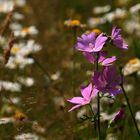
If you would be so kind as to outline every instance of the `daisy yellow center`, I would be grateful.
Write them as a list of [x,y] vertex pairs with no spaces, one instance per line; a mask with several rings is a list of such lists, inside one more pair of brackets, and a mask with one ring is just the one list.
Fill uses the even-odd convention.
[[79,26],[80,25],[80,21],[78,20],[72,20],[71,22],[71,26]]
[[22,32],[28,33],[29,32],[29,28],[27,27],[26,27],[22,29]]
[[132,59],[128,62],[131,64],[135,64],[139,62],[140,61],[136,58]]
[[94,31],[97,35],[101,33],[101,30],[97,28],[96,28],[92,30],[93,33]]
[[26,117],[26,115],[19,111],[18,110],[15,114],[14,118],[17,120],[20,120],[21,121],[25,119]]
[[21,49],[18,47],[14,47],[11,49],[11,53],[15,54]]

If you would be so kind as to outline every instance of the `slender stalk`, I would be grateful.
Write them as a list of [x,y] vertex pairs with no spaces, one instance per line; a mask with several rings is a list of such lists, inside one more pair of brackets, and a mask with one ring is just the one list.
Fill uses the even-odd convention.
[[139,137],[140,139],[140,134],[136,121],[133,113],[132,108],[130,104],[129,99],[125,91],[123,84],[124,79],[123,75],[122,70],[120,70],[121,76],[121,84],[120,85],[124,95],[126,101],[130,112],[132,118],[136,129]]
[[99,54],[99,52],[97,52],[96,61],[96,70],[97,72],[99,68],[98,67]]
[[12,11],[9,12],[5,19],[0,28],[0,36],[3,36],[6,30],[7,30],[12,18],[13,14],[15,10],[15,6],[14,6]]
[[[99,93],[98,91],[97,98],[97,108],[98,118],[97,122],[98,126],[98,140],[101,140],[100,129],[100,98]],[[97,53],[96,62],[96,71],[98,71],[98,63],[99,57],[99,53]]]
[[[94,118],[95,114],[92,108],[92,105],[91,104],[89,104],[89,107],[91,111],[91,113],[93,115]],[[95,129],[95,132],[96,132],[96,121],[94,121],[94,129]],[[95,133],[96,134],[96,133]]]
[[31,56],[34,60],[37,65],[40,69],[45,75],[45,77],[48,83],[50,83],[51,79],[49,74],[39,62],[32,54]]

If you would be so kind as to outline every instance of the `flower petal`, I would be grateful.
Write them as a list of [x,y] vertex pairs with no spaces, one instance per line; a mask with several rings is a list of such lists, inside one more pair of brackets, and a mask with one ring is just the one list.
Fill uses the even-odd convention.
[[115,60],[116,62],[117,57],[116,59],[116,56],[111,56],[113,57],[107,58],[102,62],[103,67],[104,66],[108,66],[111,65]]
[[95,55],[93,53],[85,52],[83,53],[86,58],[90,63],[94,63],[96,60]]
[[101,51],[99,54],[99,60],[98,60],[100,63],[105,60],[107,55],[107,51]]
[[82,39],[87,42],[90,43],[94,44],[96,39],[96,34],[93,32],[89,33],[91,34],[84,34],[82,35]]
[[94,88],[91,94],[91,99],[95,97],[99,91],[98,89]]
[[115,25],[112,29],[112,35],[111,33],[112,39],[114,39],[119,36],[117,35],[120,35],[121,31],[121,29],[118,29]]
[[80,104],[80,105],[84,103],[84,101],[82,97],[73,97],[72,99],[68,100],[67,101],[74,104]]
[[104,33],[102,33],[96,38],[95,45],[94,52],[96,52],[100,51],[103,47],[107,39],[107,37],[102,34]]
[[111,36],[114,44],[119,48],[126,49],[128,49],[128,45],[124,43],[123,39],[121,35],[121,29],[117,29],[116,27],[113,27]]
[[81,106],[82,105],[76,105],[72,107],[68,112],[72,111]]
[[81,93],[84,98],[88,100],[90,99],[90,97],[92,89],[92,83],[91,83],[86,87],[81,89]]
[[118,94],[122,93],[122,90],[117,88],[110,88],[107,92],[112,96],[116,96]]

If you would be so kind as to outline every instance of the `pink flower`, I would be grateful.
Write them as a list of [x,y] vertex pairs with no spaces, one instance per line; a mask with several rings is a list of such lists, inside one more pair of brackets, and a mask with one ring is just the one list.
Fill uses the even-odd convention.
[[109,127],[114,125],[116,123],[122,119],[124,119],[125,115],[125,110],[124,106],[120,108],[118,112],[115,113],[113,117],[110,121],[109,123]]
[[76,45],[75,46],[76,49],[83,52],[99,52],[103,47],[107,40],[107,38],[102,32],[96,39],[96,33],[93,33],[93,32],[89,34],[84,34],[80,37],[82,38],[78,37],[78,41]]
[[[99,58],[98,63],[102,65],[103,66],[109,66],[113,64],[113,62],[115,62],[117,58],[115,57],[117,56],[113,56],[108,58],[106,57],[107,55],[107,51],[103,51],[99,52]],[[84,55],[89,62],[93,64],[96,63],[96,53],[83,52]]]
[[95,97],[96,93],[97,95],[98,90],[94,88],[93,87],[91,82],[87,87],[81,88],[81,91],[82,97],[73,97],[72,99],[68,100],[67,101],[76,105],[72,107],[69,111],[69,112],[72,111],[77,108],[81,106],[83,106],[90,103],[92,98]]
[[100,92],[104,93],[108,93],[112,96],[116,96],[118,94],[122,93],[122,91],[119,85],[120,85],[121,79],[120,75],[117,74],[117,72],[116,67],[112,66],[108,66],[104,68],[101,72],[97,71],[94,72],[94,76],[92,78],[94,85],[95,83],[95,88],[97,88]]
[[111,36],[114,46],[115,44],[118,48],[127,49],[128,49],[128,45],[125,43],[124,42],[124,41],[121,35],[121,29],[116,28],[118,27],[113,27]]
[[117,112],[116,113],[112,120],[113,121],[115,122],[119,120],[124,118],[125,114],[125,110],[124,107],[121,107],[119,111]]

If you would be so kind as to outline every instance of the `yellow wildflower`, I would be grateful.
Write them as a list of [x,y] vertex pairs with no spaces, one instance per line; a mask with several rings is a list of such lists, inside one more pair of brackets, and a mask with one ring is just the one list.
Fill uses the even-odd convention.
[[91,32],[95,32],[98,36],[101,32],[101,30],[97,28],[94,28],[94,30],[93,28]]
[[135,64],[139,62],[139,59],[138,58],[134,58],[130,60],[129,61],[130,64]]
[[75,19],[75,20],[68,19],[70,20],[66,20],[64,23],[64,25],[68,26],[69,27],[78,27],[82,24],[81,23],[80,21]]
[[20,122],[24,122],[25,119],[27,119],[27,116],[23,113],[19,111],[16,111],[14,117],[15,121]]
[[22,32],[28,33],[29,31],[29,27],[24,27],[22,30]]

